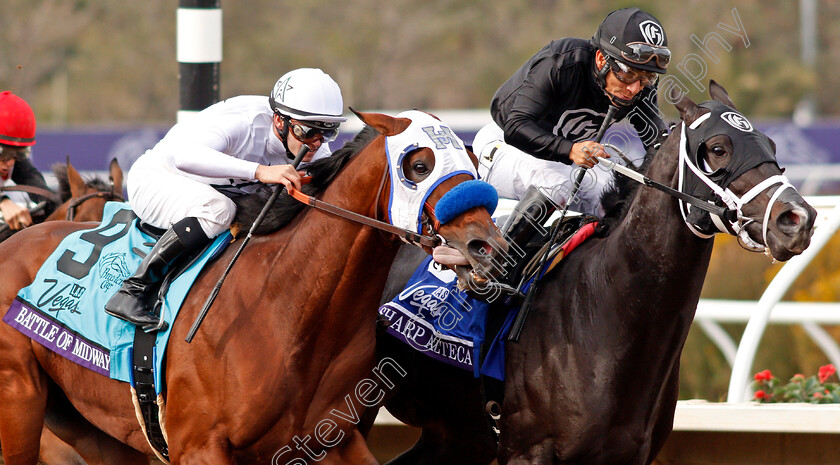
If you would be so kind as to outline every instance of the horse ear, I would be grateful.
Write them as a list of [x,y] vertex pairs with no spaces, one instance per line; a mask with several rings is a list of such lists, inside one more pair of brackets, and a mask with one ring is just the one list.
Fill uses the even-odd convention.
[[113,158],[110,163],[109,168],[109,178],[112,184],[112,193],[117,194],[121,194],[122,192],[123,172],[116,158]]
[[67,163],[67,176],[68,182],[70,186],[71,196],[74,198],[79,197],[83,195],[87,189],[87,187],[84,181],[80,175],[72,165],[71,165],[68,156]]
[[411,120],[406,118],[397,118],[378,113],[372,113],[358,112],[351,107],[350,110],[366,124],[374,128],[382,134],[386,136],[392,136],[401,133],[411,124]]
[[673,105],[679,110],[681,120],[685,122],[686,125],[689,125],[695,121],[701,114],[701,108],[696,104],[684,93],[676,89],[676,86],[672,86],[669,93],[669,100],[677,102]]
[[732,108],[735,108],[735,104],[733,102],[725,89],[719,84],[714,80],[710,80],[710,94],[713,100],[717,101],[726,105]]

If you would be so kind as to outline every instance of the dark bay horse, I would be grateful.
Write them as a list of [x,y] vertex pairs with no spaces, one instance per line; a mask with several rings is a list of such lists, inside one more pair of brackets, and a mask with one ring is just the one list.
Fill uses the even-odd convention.
[[[282,463],[297,464],[316,459],[325,464],[376,464],[356,426],[365,409],[403,370],[394,363],[375,364],[375,308],[400,241],[372,228],[312,209],[289,217],[287,226],[255,237],[241,255],[191,345],[183,341],[188,328],[235,251],[230,247],[197,278],[172,329],[165,366],[166,398],[164,423],[172,464]],[[79,451],[88,463],[146,464],[152,452],[137,421],[128,385],[102,376],[65,360],[5,325],[0,325],[0,403],[0,438],[6,465],[31,465],[37,462],[39,433],[44,424]],[[389,218],[389,184],[386,150],[386,137],[400,134],[413,123],[410,119],[369,113],[359,115],[368,127],[343,149],[309,168],[313,181],[306,187],[322,201],[374,218]],[[0,245],[0,307],[8,307],[19,289],[31,283],[38,269],[64,236],[83,227],[73,223],[53,222],[30,227]],[[507,246],[482,205],[460,211],[435,232],[470,259],[476,270],[489,269],[491,260]],[[418,149],[406,149],[400,160],[401,181],[419,185],[442,162],[422,140]],[[433,221],[435,207],[446,193],[473,176],[457,174],[433,185],[422,211]],[[455,144],[440,128],[429,125],[426,136],[436,135],[436,144]],[[267,227],[284,215],[277,207],[265,219]]]
[[[405,423],[423,429],[418,443],[390,464],[488,464],[496,457],[501,464],[651,464],[671,431],[677,398],[680,354],[692,322],[711,255],[713,240],[693,234],[684,220],[677,200],[660,191],[642,187],[632,191],[607,237],[589,239],[542,279],[520,341],[506,343],[506,372],[498,448],[482,400],[482,384],[469,373],[424,356],[383,332],[378,337],[378,355],[395,360],[409,371],[384,403],[390,412]],[[770,142],[739,114],[723,88],[712,80],[710,90],[713,102],[698,106],[687,98],[672,97],[683,121],[648,162],[647,177],[676,189],[680,188],[680,156],[683,126],[695,132],[728,124],[711,118],[730,119],[728,131],[712,132],[698,142],[697,155],[712,179],[738,175],[727,187],[745,203],[738,208],[745,241],[763,245],[774,259],[784,261],[805,250],[811,239],[816,213],[793,189],[784,187]],[[419,262],[410,251],[401,250],[386,288],[383,303],[400,292]],[[750,140],[767,142],[769,155],[754,153]],[[724,109],[712,115],[709,108]]]

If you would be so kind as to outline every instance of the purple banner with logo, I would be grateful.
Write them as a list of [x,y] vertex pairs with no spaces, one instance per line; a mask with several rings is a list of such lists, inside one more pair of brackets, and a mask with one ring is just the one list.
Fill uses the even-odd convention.
[[[39,129],[32,155],[34,165],[47,174],[54,163],[64,163],[68,156],[75,167],[81,171],[107,171],[111,159],[116,158],[126,173],[135,160],[147,150],[155,145],[168,131],[169,127],[149,125],[127,129]],[[818,122],[808,126],[799,126],[789,121],[769,122],[754,121],[755,125],[769,136],[777,144],[777,158],[781,166],[840,164],[840,122]],[[630,152],[631,159],[639,159],[642,153],[641,145],[633,130],[624,122],[618,122],[607,134],[606,140]],[[449,124],[465,143],[471,144],[478,129],[474,124],[468,127],[461,127],[457,124]],[[356,134],[349,125],[330,146],[335,151]],[[795,175],[791,180],[798,185]],[[487,114],[485,120],[490,120]]]
[[3,321],[45,347],[74,362],[105,376],[110,376],[110,364],[111,358],[110,351],[69,329],[48,315],[20,299],[16,298],[5,315]]

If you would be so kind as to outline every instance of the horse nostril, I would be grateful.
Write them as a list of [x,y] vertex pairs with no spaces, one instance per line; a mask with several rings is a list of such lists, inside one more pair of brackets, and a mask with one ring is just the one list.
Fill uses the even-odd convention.
[[780,214],[777,220],[777,225],[781,230],[789,233],[791,232],[795,232],[803,226],[807,224],[808,213],[805,209],[799,208],[792,208]]
[[485,241],[481,240],[471,240],[467,246],[470,253],[474,256],[488,257],[492,255],[494,251],[493,246],[489,243]]

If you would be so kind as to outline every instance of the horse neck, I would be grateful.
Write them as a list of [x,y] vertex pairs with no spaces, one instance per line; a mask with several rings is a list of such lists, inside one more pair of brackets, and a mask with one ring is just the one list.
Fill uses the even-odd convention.
[[[703,239],[694,235],[685,223],[680,211],[677,199],[654,188],[640,186],[625,218],[611,237],[627,247],[635,250],[639,253],[628,254],[636,264],[630,269],[639,269],[658,270],[678,280],[683,280],[693,275],[699,275],[701,283],[707,268],[713,242],[709,239]],[[677,190],[679,177],[679,137],[680,132],[678,127],[656,154],[646,175],[651,179]]]
[[44,221],[49,221],[62,220],[66,219],[67,213],[67,209],[69,204],[69,200],[56,208]]
[[[301,304],[321,310],[311,313],[311,321],[303,321],[302,330],[307,332],[314,324],[321,328],[331,320],[343,325],[348,320],[371,321],[375,316],[376,307],[386,280],[389,267],[395,256],[399,242],[375,229],[320,211],[308,210],[299,219],[277,233],[281,239],[272,274],[274,282],[301,283],[298,287],[314,286],[314,290],[302,294],[292,292],[292,299],[301,298]],[[370,217],[382,220],[381,212],[376,212],[375,208],[379,185],[386,167],[383,144],[378,138],[352,159],[318,198],[322,201]]]

